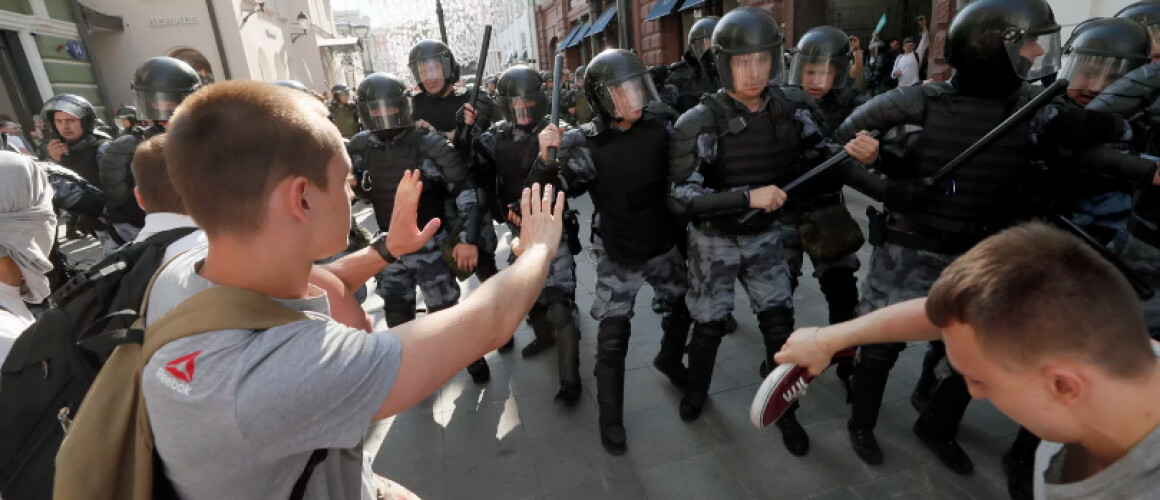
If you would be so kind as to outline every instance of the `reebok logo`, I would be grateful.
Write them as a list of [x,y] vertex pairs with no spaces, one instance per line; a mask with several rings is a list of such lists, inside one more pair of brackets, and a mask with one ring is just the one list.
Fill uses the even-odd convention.
[[201,354],[201,350],[182,356],[171,361],[164,366],[165,370],[178,379],[186,383],[192,382],[194,375],[196,357]]
[[195,358],[202,353],[197,351],[172,360],[155,372],[156,378],[163,384],[178,393],[184,395],[188,396],[191,390],[190,384],[193,380],[195,369]]

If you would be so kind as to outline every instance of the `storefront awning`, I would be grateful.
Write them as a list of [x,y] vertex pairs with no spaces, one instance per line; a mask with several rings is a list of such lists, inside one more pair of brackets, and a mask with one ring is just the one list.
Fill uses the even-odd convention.
[[[600,33],[607,28],[610,23],[612,18],[616,17],[617,9],[615,5],[613,5],[601,14],[585,35],[586,38]],[[668,0],[659,0],[663,2]]]
[[575,38],[579,38],[580,29],[585,26],[577,24],[568,34],[556,47],[556,51],[562,51],[569,47],[569,43]]
[[575,36],[570,40],[568,44],[565,48],[570,48],[578,45],[583,41],[585,33],[588,32],[592,25],[591,23],[585,22],[580,28],[577,32]]
[[650,21],[655,20],[670,14],[674,11],[674,9],[682,0],[657,0],[653,7],[646,16],[645,21]]
[[689,9],[698,7],[704,4],[706,0],[686,0],[677,11],[684,11]]

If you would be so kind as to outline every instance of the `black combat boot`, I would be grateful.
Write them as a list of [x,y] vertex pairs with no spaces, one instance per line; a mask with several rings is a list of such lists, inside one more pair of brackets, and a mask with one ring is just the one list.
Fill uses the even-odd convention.
[[548,306],[545,316],[554,329],[558,356],[558,364],[560,388],[555,397],[555,403],[571,406],[577,402],[582,393],[582,387],[579,372],[579,347],[580,331],[573,314],[571,304],[555,303]]
[[624,367],[630,334],[630,320],[626,317],[615,317],[602,320],[599,328],[594,372],[598,392],[597,397],[599,408],[599,425],[602,445],[607,452],[614,455],[623,455],[626,450],[626,438],[622,420],[623,412],[624,382]]
[[[850,320],[856,317],[856,310],[858,302],[857,281],[854,275],[854,269],[846,267],[829,268],[819,279],[820,288],[827,301],[829,312],[829,324],[833,325]],[[850,379],[853,372],[853,359],[836,365],[836,374],[845,389],[847,405],[852,401],[852,387]]]
[[481,358],[468,365],[467,371],[471,376],[475,384],[486,384],[490,379],[490,369],[488,363],[484,358]]
[[694,323],[688,349],[689,366],[688,371],[688,382],[685,394],[680,403],[680,417],[685,421],[693,421],[698,418],[707,399],[707,394],[710,386],[718,349],[724,334],[724,320],[705,323]]
[[547,317],[548,306],[543,305],[536,303],[530,310],[528,316],[528,321],[532,328],[535,337],[534,340],[524,347],[521,352],[523,358],[530,358],[554,346],[556,342],[554,327]]
[[930,405],[914,424],[913,431],[929,449],[933,451],[948,469],[956,473],[965,475],[973,471],[973,462],[957,442],[955,438],[963,414],[971,398],[961,375],[955,373],[937,384],[932,394]]
[[774,423],[782,433],[783,443],[788,451],[793,455],[798,456],[803,456],[808,453],[810,445],[808,434],[796,419],[795,413],[799,403],[795,401],[782,417],[781,417]]
[[735,332],[738,328],[738,324],[733,313],[730,313],[726,318],[724,322],[724,334],[731,334]]
[[[764,341],[766,356],[758,370],[763,380],[775,366],[773,357],[780,349],[793,331],[794,323],[794,313],[792,307],[778,306],[759,312],[757,316],[759,329]],[[784,445],[794,456],[802,456],[809,452],[809,439],[803,427],[796,421],[795,412],[798,405],[796,401],[775,423],[781,431]]]
[[653,361],[654,367],[668,378],[673,385],[683,390],[687,387],[688,379],[688,371],[682,362],[692,320],[682,298],[678,305],[674,306],[671,312],[663,317],[661,323],[663,334],[661,341],[660,351]]
[[882,400],[889,374],[905,344],[900,342],[886,344],[872,344],[860,347],[857,356],[852,377],[851,417],[848,423],[852,448],[863,461],[871,465],[880,465],[884,460],[883,453],[877,442],[873,433],[877,423]]

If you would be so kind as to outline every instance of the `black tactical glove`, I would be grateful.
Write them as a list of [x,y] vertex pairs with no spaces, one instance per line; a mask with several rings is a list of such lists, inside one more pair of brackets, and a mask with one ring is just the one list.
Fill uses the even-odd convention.
[[906,211],[918,208],[931,201],[936,193],[934,188],[926,186],[921,180],[915,179],[905,180],[888,180],[886,195],[883,201],[886,205],[894,209]]
[[1126,133],[1127,123],[1116,115],[1082,109],[1069,109],[1062,112],[1046,124],[1044,130],[1050,140],[1060,147],[1072,150],[1084,149],[1111,142],[1119,141]]

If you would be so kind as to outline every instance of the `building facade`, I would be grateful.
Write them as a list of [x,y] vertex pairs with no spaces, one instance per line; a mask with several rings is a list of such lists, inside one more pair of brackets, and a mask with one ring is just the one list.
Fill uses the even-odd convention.
[[517,64],[536,64],[539,60],[540,47],[537,42],[535,19],[535,4],[533,0],[492,0],[493,32],[490,48],[487,73],[494,74]]
[[148,58],[156,56],[175,56],[188,62],[209,82],[231,79],[249,79],[263,81],[296,79],[315,91],[321,91],[344,79],[340,65],[323,63],[339,59],[332,54],[358,48],[355,42],[336,43],[335,29],[328,0],[268,0],[264,2],[249,0],[84,0],[90,7],[103,13],[120,17],[123,21],[122,31],[94,32],[91,37],[91,48],[97,59],[112,102],[116,104],[133,102],[130,84],[135,68]]

